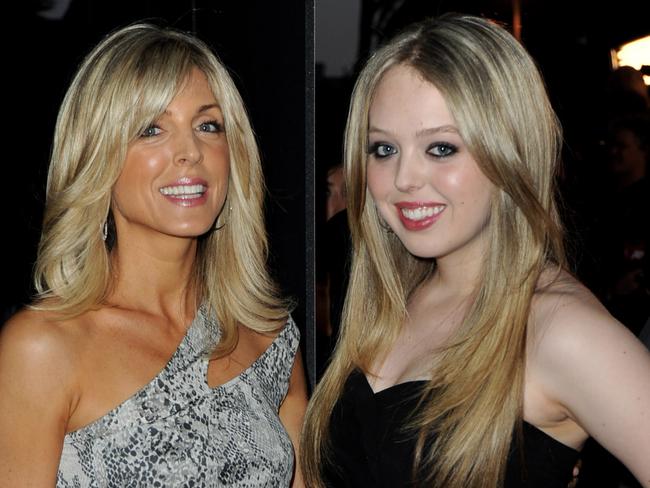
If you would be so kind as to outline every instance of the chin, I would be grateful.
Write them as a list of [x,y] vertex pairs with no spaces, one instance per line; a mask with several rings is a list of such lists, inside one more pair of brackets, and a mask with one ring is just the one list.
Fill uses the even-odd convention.
[[177,227],[173,229],[168,229],[166,233],[173,236],[185,238],[194,238],[199,237],[213,230],[214,228],[213,223],[211,222],[208,224],[199,224],[185,225]]
[[414,256],[418,258],[425,259],[433,259],[441,255],[438,249],[433,248],[429,243],[424,244],[408,242],[401,240],[402,244],[407,251]]

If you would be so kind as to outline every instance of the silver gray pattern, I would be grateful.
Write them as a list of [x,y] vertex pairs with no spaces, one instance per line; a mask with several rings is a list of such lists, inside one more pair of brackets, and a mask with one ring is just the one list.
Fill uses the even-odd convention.
[[211,389],[206,382],[208,365],[207,354],[219,339],[219,328],[214,319],[201,307],[178,348],[163,370],[148,384],[109,413],[85,427],[66,435],[57,480],[57,488],[106,487],[288,487],[291,481],[294,459],[292,444],[278,416],[279,407],[287,392],[289,379],[299,341],[299,331],[291,318],[266,351],[248,368],[238,376],[221,386]]

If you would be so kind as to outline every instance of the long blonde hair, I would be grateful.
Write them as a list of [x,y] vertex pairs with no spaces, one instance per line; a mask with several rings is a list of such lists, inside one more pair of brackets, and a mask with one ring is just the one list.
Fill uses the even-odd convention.
[[366,186],[368,115],[374,91],[387,70],[399,64],[409,66],[441,91],[469,150],[483,172],[496,187],[488,226],[487,249],[474,301],[448,344],[436,354],[434,368],[413,423],[419,433],[413,470],[416,484],[450,487],[500,487],[513,433],[521,422],[526,335],[530,305],[541,271],[550,262],[564,266],[562,228],[554,200],[554,182],[561,141],[561,130],[548,99],[541,76],[527,52],[507,31],[487,20],[469,16],[449,15],[415,24],[373,55],[362,70],[352,96],[345,141],[345,160],[348,185],[348,211],[353,243],[353,260],[340,337],[331,364],[315,391],[308,410],[303,435],[303,469],[309,486],[321,486],[322,465],[329,462],[329,419],[346,380],[355,367],[367,373],[373,361],[387,352],[405,321],[407,300],[416,287],[435,270],[435,261],[419,259],[409,254],[394,235],[383,232]]
[[214,310],[222,328],[221,351],[230,350],[235,344],[237,321],[259,331],[270,331],[287,313],[286,305],[278,297],[266,270],[267,242],[263,218],[264,187],[256,141],[242,100],[227,70],[205,44],[193,36],[171,29],[145,24],[136,24],[121,29],[110,35],[94,48],[82,63],[67,92],[58,115],[48,177],[45,214],[34,278],[39,300],[34,307],[58,310],[65,316],[77,315],[102,303],[110,291],[114,278],[111,268],[110,247],[101,238],[102,223],[110,220],[111,191],[121,171],[128,145],[162,114],[195,67],[205,74],[222,111],[230,156],[230,176],[226,208],[219,220],[226,225],[199,238],[195,268],[195,277],[200,299]]

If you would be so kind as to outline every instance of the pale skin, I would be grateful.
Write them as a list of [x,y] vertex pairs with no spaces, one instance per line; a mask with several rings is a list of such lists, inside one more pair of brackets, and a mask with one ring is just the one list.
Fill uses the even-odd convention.
[[[436,257],[437,267],[435,274],[418,288],[408,302],[408,318],[399,336],[384,358],[373,366],[369,382],[375,392],[409,381],[427,379],[430,375],[431,358],[458,325],[480,275],[485,239],[485,228],[489,219],[488,202],[494,187],[480,171],[465,147],[440,92],[410,68],[399,66],[388,71],[378,86],[370,111],[369,153],[367,167],[368,187],[377,209],[408,250],[417,257]],[[585,287],[567,273],[548,268],[541,276],[531,307],[528,335],[523,405],[524,420],[569,447],[579,450],[590,435],[627,466],[644,487],[650,487],[650,465],[647,461],[650,450],[650,353],[628,330],[614,319]],[[413,230],[413,225],[399,216],[399,201],[430,203],[444,209],[430,226]]]
[[[122,173],[113,191],[113,210],[118,238],[112,257],[117,274],[114,288],[106,303],[73,319],[60,320],[56,313],[28,310],[21,311],[7,323],[0,337],[0,476],[7,486],[54,487],[65,434],[82,428],[115,408],[149,382],[166,364],[184,336],[198,305],[191,286],[191,273],[198,237],[211,227],[225,200],[229,171],[228,145],[223,130],[223,116],[203,73],[195,69],[153,129],[130,145]],[[240,324],[238,345],[228,356],[210,361],[206,380],[209,386],[215,388],[240,374],[268,348],[275,336],[258,333]],[[303,366],[298,351],[292,371],[287,395],[280,408],[280,418],[298,452],[299,433],[307,401]],[[191,207],[175,206],[161,196],[159,189],[184,176],[203,178],[208,188],[204,204]],[[301,475],[297,469],[292,486],[303,487]]]

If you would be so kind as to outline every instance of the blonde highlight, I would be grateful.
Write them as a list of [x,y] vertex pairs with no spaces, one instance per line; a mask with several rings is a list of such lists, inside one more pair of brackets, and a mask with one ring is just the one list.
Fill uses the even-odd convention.
[[145,24],[135,24],[119,30],[105,38],[83,61],[66,94],[57,120],[47,186],[45,214],[34,279],[37,295],[33,308],[55,310],[63,317],[75,316],[101,305],[110,292],[115,280],[115,270],[111,269],[110,246],[102,240],[101,229],[109,214],[112,189],[120,173],[128,145],[161,115],[195,68],[204,73],[224,116],[224,125],[230,153],[230,175],[227,203],[231,209],[228,226],[200,237],[195,265],[195,282],[199,302],[204,302],[216,315],[223,334],[214,354],[221,355],[231,351],[237,340],[237,323],[261,332],[272,332],[286,319],[288,304],[279,298],[278,290],[268,274],[266,264],[268,250],[263,211],[265,190],[256,140],[242,100],[229,73],[205,43],[177,30]]
[[481,280],[461,324],[446,346],[432,357],[433,368],[416,416],[404,427],[417,433],[414,480],[419,485],[454,487],[501,486],[512,438],[521,423],[528,315],[541,271],[551,263],[564,267],[563,231],[552,193],[562,134],[537,68],[522,46],[500,26],[476,17],[451,15],[415,24],[374,54],[361,72],[353,93],[346,133],[346,168],[348,180],[348,209],[354,252],[340,338],[332,361],[308,408],[303,443],[303,467],[309,486],[323,486],[322,467],[329,460],[329,419],[347,378],[355,367],[370,375],[370,365],[388,351],[406,317],[406,304],[413,290],[435,270],[435,262],[419,259],[409,254],[396,238],[383,236],[366,188],[365,167],[369,108],[375,90],[383,75],[396,64],[408,66],[441,91],[471,154],[497,190],[492,206]]

